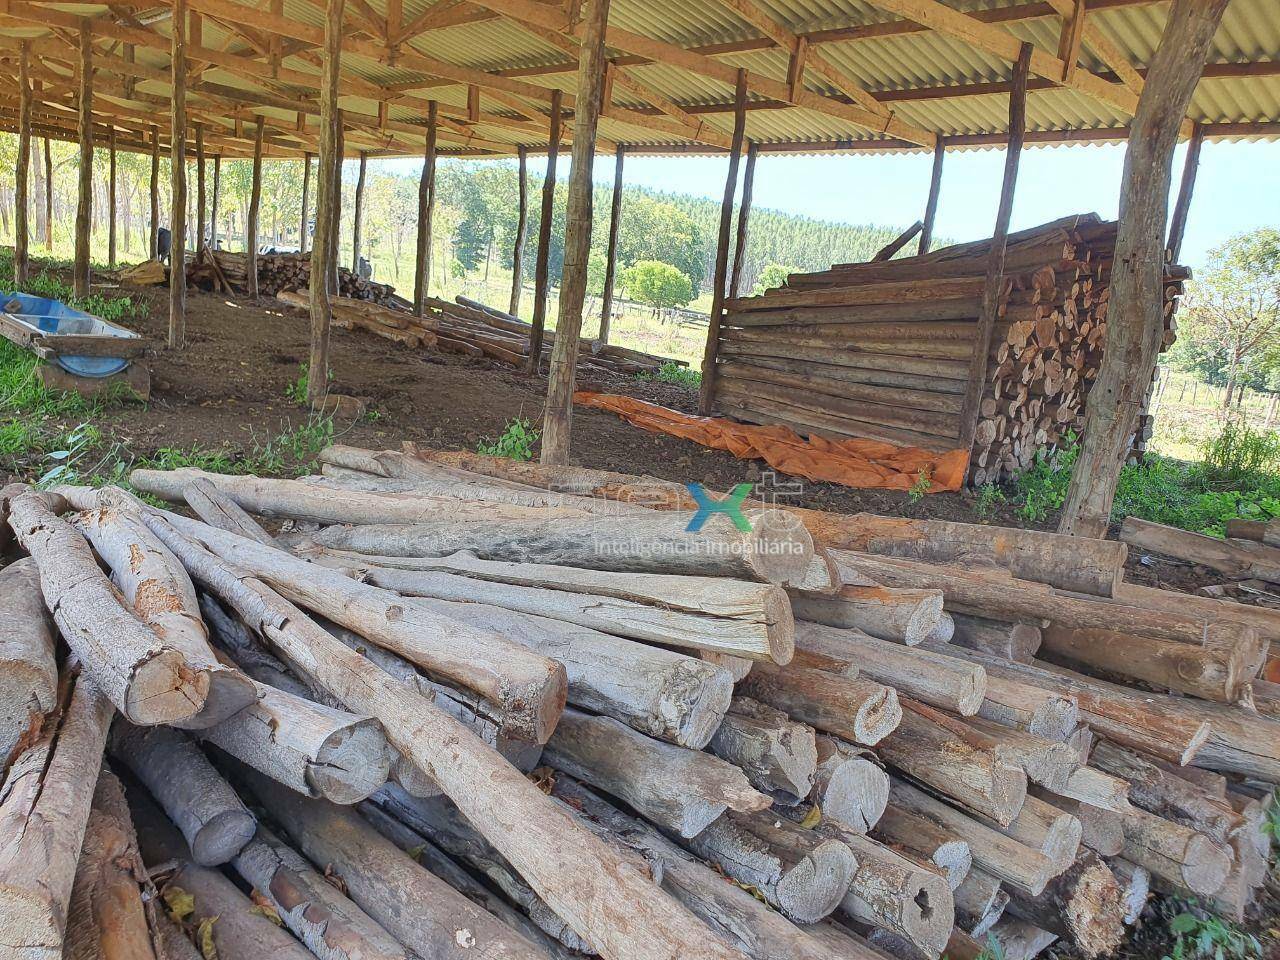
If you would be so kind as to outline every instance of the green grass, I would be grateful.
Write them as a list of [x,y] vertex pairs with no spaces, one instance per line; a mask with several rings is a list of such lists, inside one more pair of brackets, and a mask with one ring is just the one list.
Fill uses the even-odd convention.
[[662,382],[669,383],[693,389],[700,387],[702,380],[701,371],[691,366],[685,367],[674,361],[664,361],[654,373],[636,373],[636,379],[645,382],[656,380]]

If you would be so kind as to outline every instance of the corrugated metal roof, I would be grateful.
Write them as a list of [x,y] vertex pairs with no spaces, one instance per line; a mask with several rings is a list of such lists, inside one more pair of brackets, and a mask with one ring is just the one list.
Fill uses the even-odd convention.
[[[895,118],[935,135],[964,138],[957,146],[980,148],[997,141],[1007,126],[1008,102],[1003,89],[1012,71],[1009,62],[954,37],[916,27],[848,38],[850,28],[903,23],[866,0],[756,0],[757,5],[793,34],[815,34],[810,47],[849,80],[882,99]],[[546,104],[539,99],[480,89],[481,116],[470,122],[466,84],[432,77],[417,65],[374,53],[344,55],[343,73],[357,84],[341,100],[360,148],[413,152],[419,149],[426,99],[436,99],[447,122],[440,131],[443,148],[459,147],[471,129],[476,148],[498,154],[517,144],[545,149],[545,124]],[[1190,119],[1221,128],[1209,135],[1274,136],[1280,133],[1280,0],[1232,0],[1212,47],[1208,71],[1191,101]],[[429,30],[409,40],[402,49],[464,68],[517,78],[528,89],[557,87],[571,94],[577,77],[564,50],[513,19],[484,13],[482,0],[403,0],[404,23],[434,10],[469,21]],[[642,92],[623,82],[614,86],[615,115],[601,120],[601,138],[647,148],[710,149],[691,132],[700,123],[720,141],[732,131],[732,83],[663,62],[636,63],[626,50],[614,50],[630,77],[692,114],[694,118],[662,116]],[[720,0],[612,0],[610,26],[687,49],[734,44],[730,51],[703,51],[726,68],[745,68],[753,78],[785,83],[791,50],[760,40],[760,31]],[[317,67],[296,53],[283,59],[282,66],[308,76],[276,78],[242,74],[216,62],[203,72],[202,81],[240,92],[240,101],[214,92],[196,93],[193,108],[248,122],[258,113],[280,122],[276,148],[287,144],[294,122],[287,102],[315,103]],[[845,109],[779,107],[748,111],[747,136],[766,145],[890,149],[903,145],[849,119]],[[1123,109],[1074,90],[1040,81],[1028,95],[1028,127],[1034,143],[1073,131],[1101,131],[1098,136],[1122,136],[1130,118]],[[1136,69],[1146,67],[1159,44],[1170,0],[1090,0],[1090,21]],[[950,7],[992,20],[991,11],[1008,11],[989,25],[1055,57],[1062,23],[1046,4],[1017,0],[945,0]],[[117,77],[99,92],[124,117],[152,114],[168,92],[163,79],[140,79],[131,96]],[[230,29],[233,17],[204,17],[204,46],[264,60],[254,45],[268,35],[255,28]],[[321,0],[284,0],[284,17],[292,23],[321,27]],[[121,5],[54,4],[48,10],[112,21]],[[840,86],[810,64],[803,81],[807,90],[843,102]],[[41,37],[39,17],[0,21],[0,38]],[[167,68],[167,50],[137,47],[136,63],[155,69]],[[1081,68],[1108,76],[1109,69],[1085,39]],[[159,34],[168,33],[165,19],[148,17],[145,3],[127,4]],[[49,67],[68,82],[74,50]],[[352,37],[383,46],[371,28],[362,37],[351,12]],[[1249,74],[1222,75],[1222,65],[1256,64]],[[386,130],[378,129],[379,101],[388,100]],[[373,10],[385,15],[386,0],[366,0]],[[266,11],[265,0],[237,0]],[[0,46],[0,56],[13,56],[11,43]]]

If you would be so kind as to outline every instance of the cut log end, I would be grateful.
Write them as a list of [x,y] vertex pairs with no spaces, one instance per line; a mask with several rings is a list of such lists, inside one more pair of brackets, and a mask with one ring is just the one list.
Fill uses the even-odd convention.
[[860,706],[854,718],[854,728],[859,744],[874,745],[897,728],[902,718],[902,710],[896,690],[891,687],[883,687],[876,695],[867,698]]
[[377,721],[367,718],[334,733],[319,750],[316,760],[307,767],[306,779],[317,794],[335,804],[350,805],[367,798],[387,781],[390,763],[384,735]]
[[194,670],[188,665],[180,652],[168,647],[161,649],[153,656],[138,665],[132,677],[123,711],[129,721],[140,726],[171,723],[192,718],[203,710],[209,694],[210,676],[207,671]]
[[806,529],[783,511],[767,511],[753,515],[750,548],[744,558],[749,568],[760,581],[801,588],[818,592],[829,593],[836,589],[839,581],[834,567],[827,559],[823,551],[815,551],[812,538]]
[[206,675],[208,693],[202,710],[192,718],[173,724],[186,730],[202,730],[216,725],[234,716],[254,703],[258,698],[257,690],[251,680],[237,669],[216,667],[207,671],[200,671]]
[[844,897],[855,869],[855,859],[848,847],[839,841],[825,840],[814,845],[807,855],[778,882],[776,896],[783,912],[798,922],[816,922],[830,914]]
[[201,826],[191,841],[192,860],[201,866],[217,866],[228,862],[238,854],[253,837],[257,826],[255,818],[246,810],[228,810],[217,814]]
[[1187,888],[1196,895],[1207,896],[1217,892],[1224,884],[1232,866],[1232,857],[1229,851],[1201,833],[1190,838],[1184,853],[1184,861],[1181,867],[1181,876]]

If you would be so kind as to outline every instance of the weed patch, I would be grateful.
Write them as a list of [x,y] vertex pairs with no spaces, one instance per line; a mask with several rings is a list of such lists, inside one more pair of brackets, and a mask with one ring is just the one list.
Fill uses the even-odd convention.
[[701,387],[702,376],[700,371],[691,367],[682,366],[674,361],[664,361],[654,373],[637,373],[635,378],[643,382],[658,381],[691,388]]
[[532,460],[532,448],[540,438],[540,431],[532,425],[530,420],[523,418],[512,418],[507,424],[503,433],[494,441],[483,441],[477,445],[477,452],[484,455],[493,456],[522,461]]

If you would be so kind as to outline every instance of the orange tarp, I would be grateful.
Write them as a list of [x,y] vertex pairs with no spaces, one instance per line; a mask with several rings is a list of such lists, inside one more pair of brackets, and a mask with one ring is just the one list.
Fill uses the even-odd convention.
[[640,428],[686,439],[711,448],[725,450],[742,459],[762,459],[780,472],[818,482],[833,482],[852,487],[909,490],[920,484],[922,472],[928,482],[927,493],[960,490],[968,465],[967,452],[959,449],[941,453],[861,438],[831,439],[815,435],[806,440],[788,427],[749,425],[722,418],[698,417],[626,396],[579,391],[573,396],[576,403],[615,413]]

